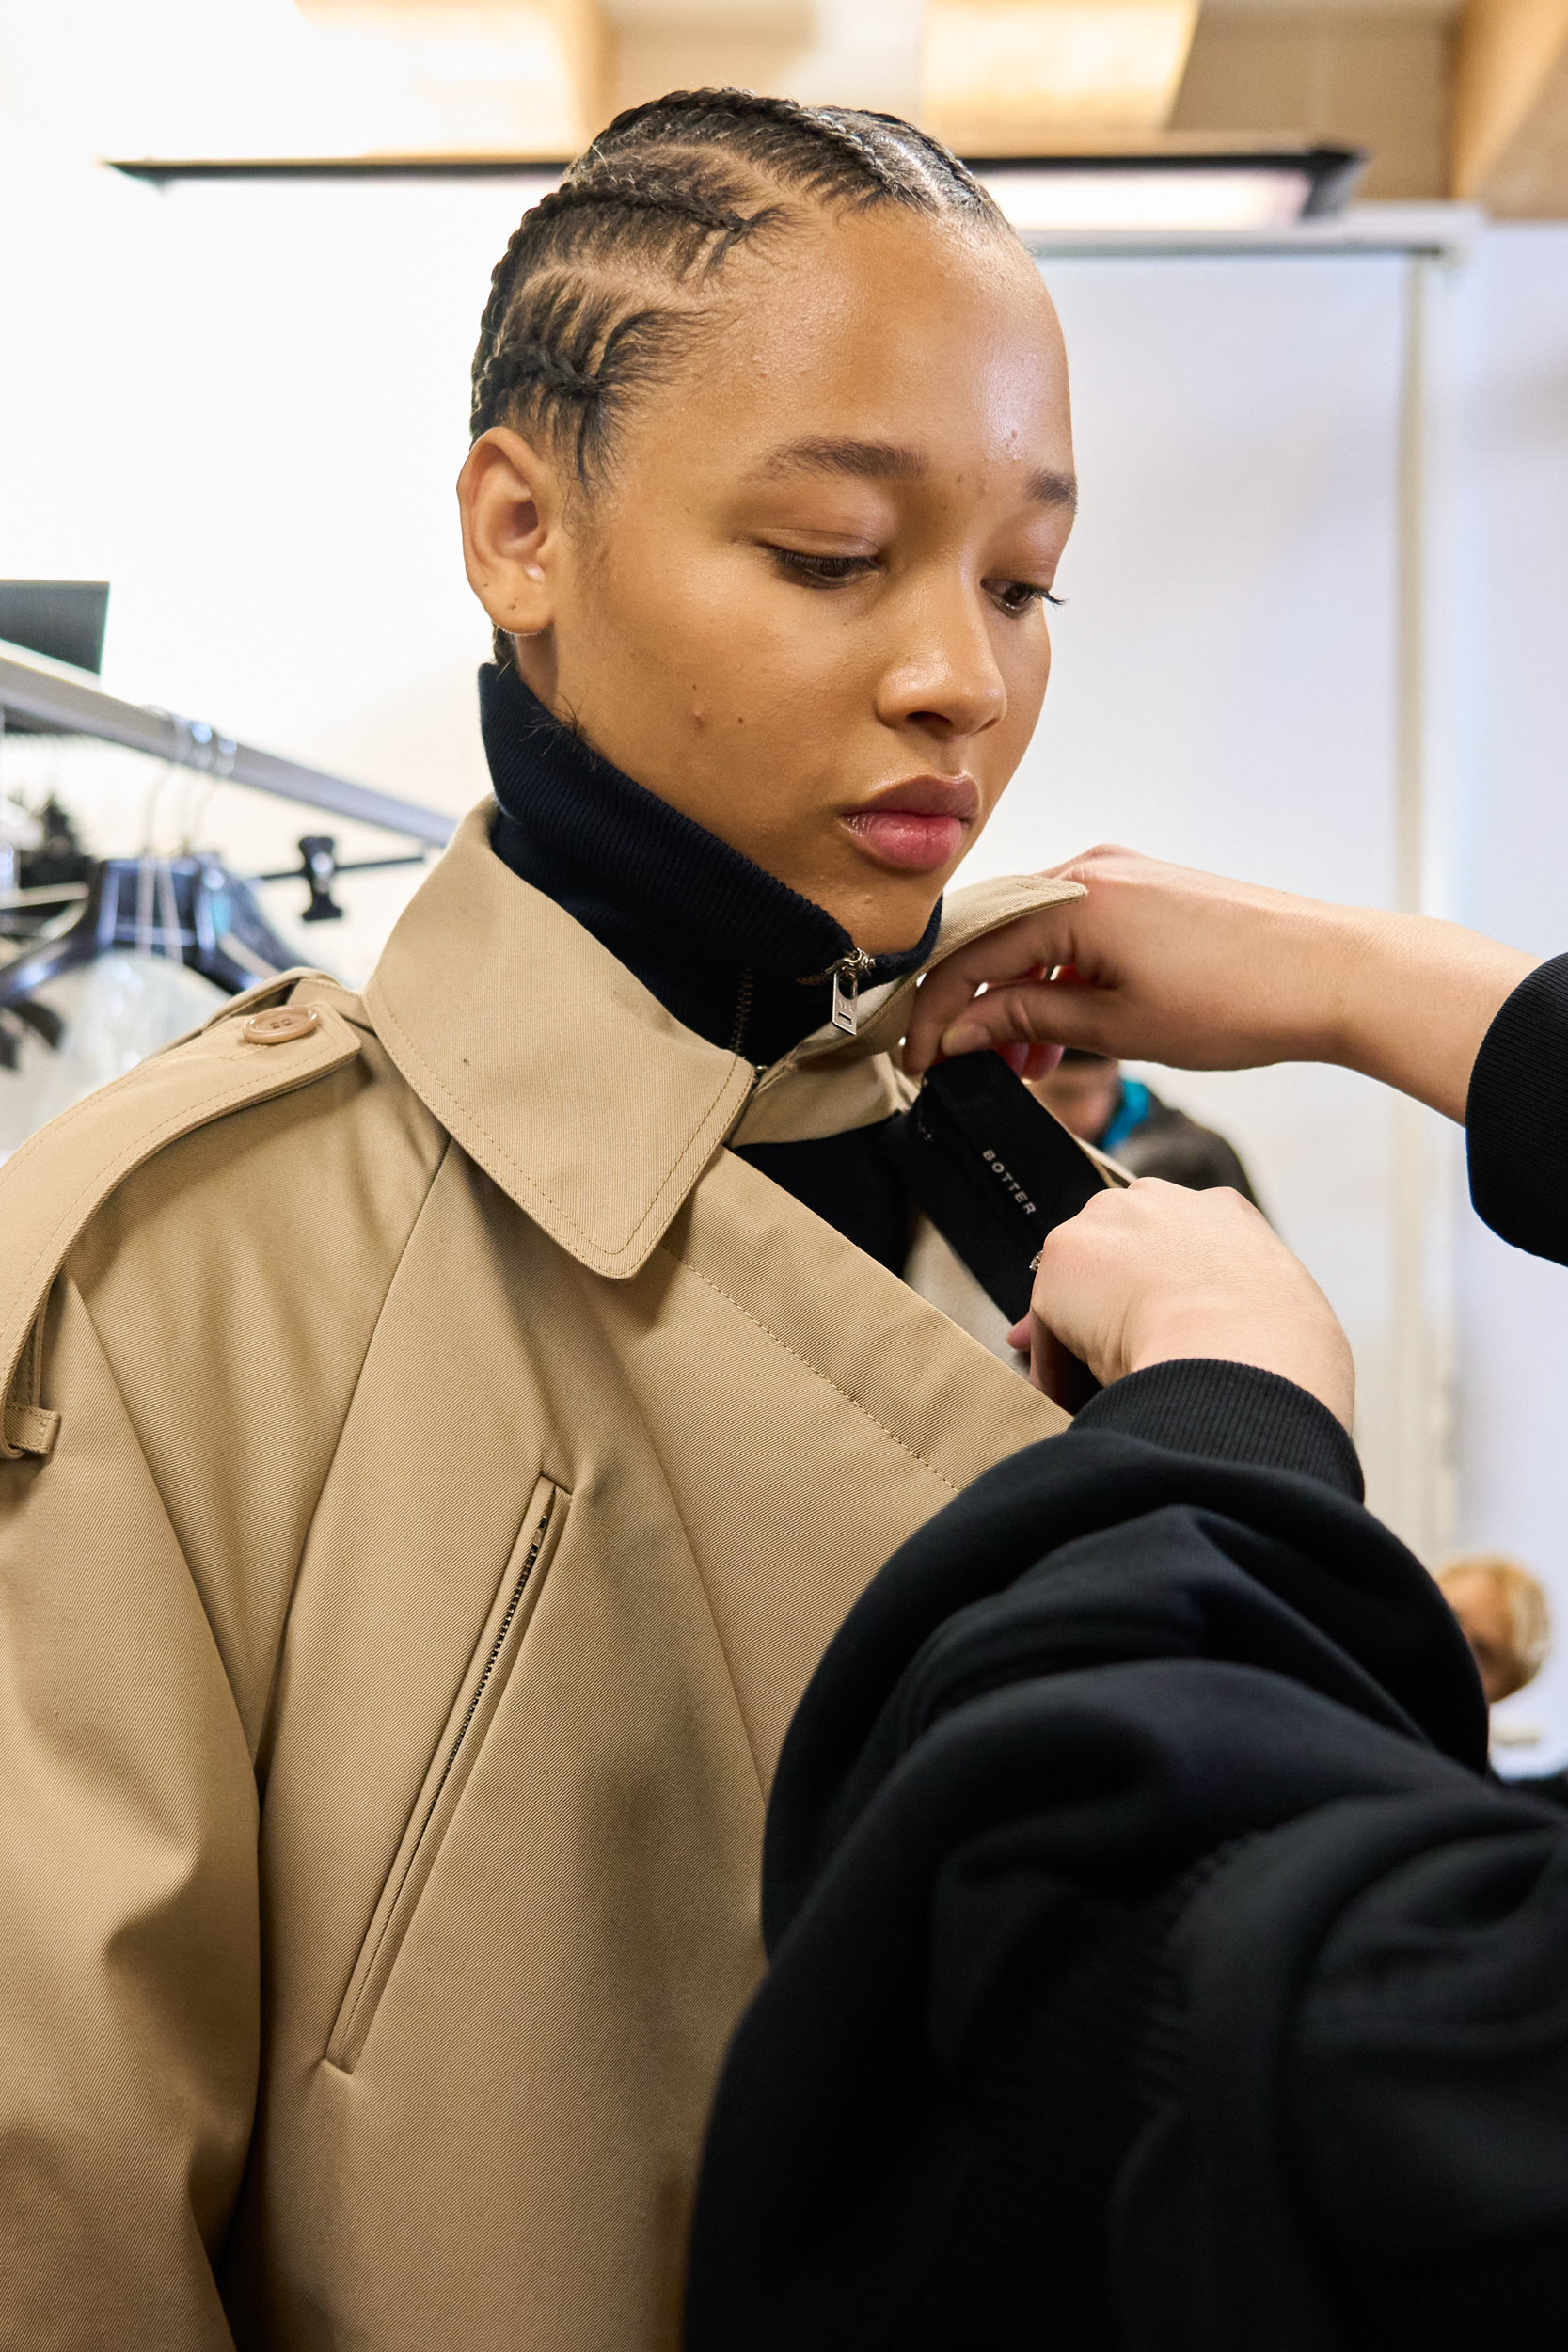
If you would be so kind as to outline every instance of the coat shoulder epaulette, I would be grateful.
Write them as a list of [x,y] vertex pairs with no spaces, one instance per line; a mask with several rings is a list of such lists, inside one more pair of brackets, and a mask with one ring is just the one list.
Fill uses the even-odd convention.
[[0,1459],[49,1454],[59,1421],[39,1404],[43,1314],[54,1282],[75,1243],[106,1199],[127,1176],[178,1138],[240,1108],[306,1087],[356,1057],[361,1035],[341,1009],[356,1001],[325,975],[301,968],[271,979],[226,1004],[206,1025],[87,1096],[29,1138],[0,1168]]

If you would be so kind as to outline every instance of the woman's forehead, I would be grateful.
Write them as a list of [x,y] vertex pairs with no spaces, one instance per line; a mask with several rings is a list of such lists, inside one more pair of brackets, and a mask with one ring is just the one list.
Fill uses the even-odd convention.
[[883,213],[830,221],[768,261],[737,269],[720,300],[715,337],[699,337],[674,402],[689,428],[701,409],[726,437],[724,447],[760,482],[832,476],[915,483],[958,447],[1005,451],[1023,466],[1030,496],[1042,504],[1070,503],[1072,469],[1066,361],[1053,307],[1028,256],[998,238],[946,234],[939,225]]

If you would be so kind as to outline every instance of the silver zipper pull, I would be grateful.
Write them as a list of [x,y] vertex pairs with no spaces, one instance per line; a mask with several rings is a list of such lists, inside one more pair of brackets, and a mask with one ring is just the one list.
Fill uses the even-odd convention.
[[861,977],[871,969],[873,959],[863,951],[855,948],[832,968],[832,1021],[833,1025],[850,1037],[858,1033],[858,999]]

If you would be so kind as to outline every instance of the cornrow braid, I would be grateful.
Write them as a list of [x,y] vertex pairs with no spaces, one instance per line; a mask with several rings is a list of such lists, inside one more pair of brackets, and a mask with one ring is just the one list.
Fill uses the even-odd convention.
[[[495,272],[474,361],[470,432],[475,436],[504,419],[496,405],[498,384],[516,391],[522,380],[505,361],[509,347],[550,343],[545,319],[534,315],[536,305],[553,310],[563,278],[585,292],[590,283],[619,284],[627,300],[632,278],[644,278],[651,268],[677,289],[700,265],[705,274],[721,265],[736,244],[783,224],[786,208],[752,199],[749,212],[741,207],[749,191],[736,175],[713,165],[699,174],[659,157],[641,172],[620,167],[583,172],[580,166],[525,215]],[[594,353],[585,349],[570,361],[581,373],[595,373]],[[557,421],[540,410],[527,419],[549,434]]]
[[683,338],[694,329],[701,313],[656,306],[626,310],[615,289],[598,288],[557,275],[537,287],[530,306],[531,333],[506,337],[497,347],[484,377],[483,400],[499,416],[522,412],[546,419],[553,438],[569,444],[578,481],[589,484],[607,457],[610,428],[618,401],[657,375]]
[[673,93],[619,115],[571,169],[568,179],[625,146],[699,145],[716,142],[759,165],[774,168],[787,184],[809,196],[897,201],[923,210],[970,210],[998,229],[1006,224],[993,201],[962,164],[928,134],[892,115],[831,107],[810,108],[790,100],[733,88]]
[[[578,482],[588,489],[612,462],[617,425],[634,402],[663,376],[712,315],[702,292],[738,246],[763,246],[816,206],[858,211],[889,204],[929,215],[956,214],[994,233],[1012,233],[988,193],[941,143],[894,116],[820,107],[727,87],[675,93],[621,113],[568,169],[559,186],[523,216],[493,275],[473,363],[470,428],[474,438],[499,422],[533,433],[569,453]],[[497,633],[498,660],[510,659],[510,645]]]
[[613,205],[631,212],[661,213],[685,219],[720,238],[720,246],[707,258],[708,266],[722,259],[730,246],[749,232],[756,218],[690,192],[676,183],[639,183],[631,173],[619,176],[604,173],[593,179],[568,180],[542,199],[534,216],[541,221],[593,205]]

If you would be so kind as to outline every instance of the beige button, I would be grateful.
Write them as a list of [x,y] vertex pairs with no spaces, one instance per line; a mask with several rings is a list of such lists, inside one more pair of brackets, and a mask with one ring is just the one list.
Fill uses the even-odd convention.
[[308,1034],[320,1024],[316,1009],[305,1006],[284,1006],[256,1013],[244,1023],[241,1036],[247,1041],[271,1046],[293,1041]]

